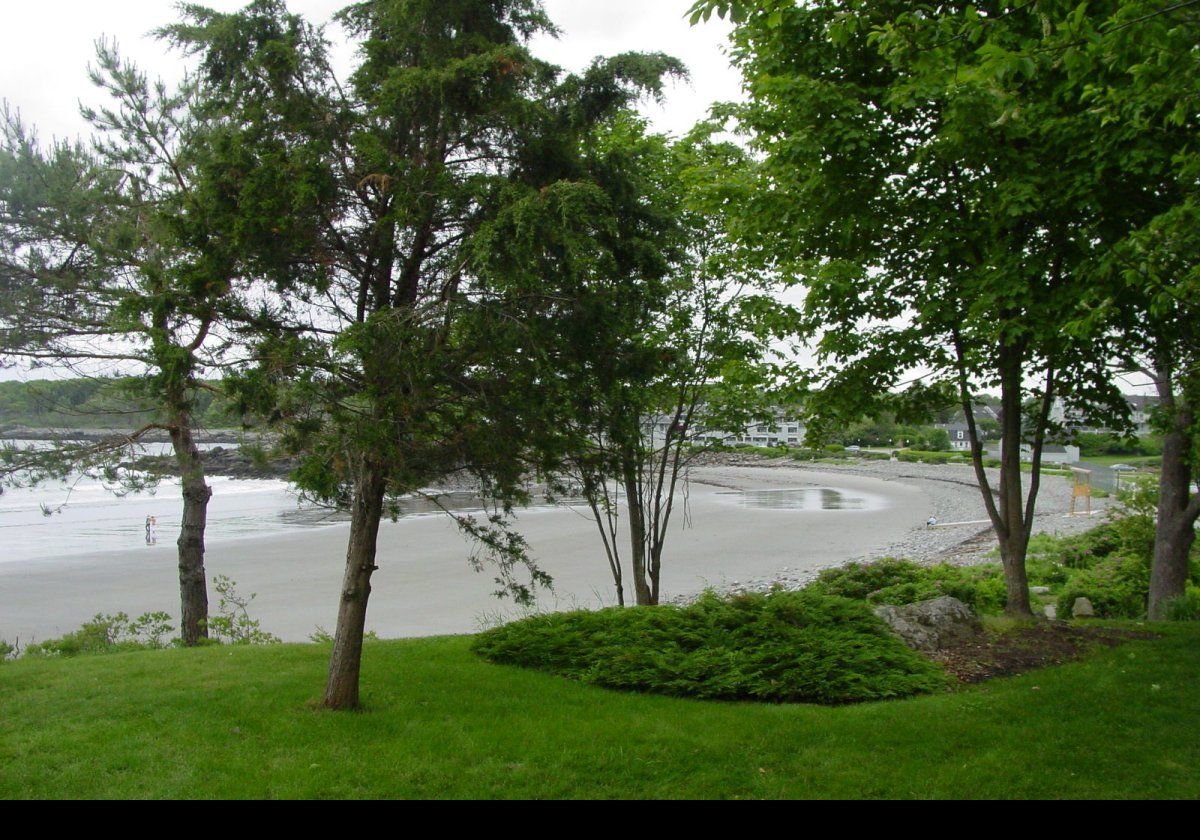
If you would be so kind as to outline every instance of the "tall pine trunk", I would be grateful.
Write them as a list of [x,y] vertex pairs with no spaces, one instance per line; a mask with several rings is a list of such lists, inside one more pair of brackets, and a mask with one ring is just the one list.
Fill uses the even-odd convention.
[[363,467],[354,492],[350,535],[338,617],[324,701],[325,707],[335,710],[349,710],[359,707],[359,682],[364,631],[372,575],[376,568],[377,539],[382,514],[386,483],[382,470],[376,465],[368,463]]
[[640,478],[635,453],[626,453],[623,457],[623,481],[627,499],[632,573],[636,603],[640,606],[657,605],[654,588],[647,577],[647,548],[645,512],[643,508]]
[[1153,561],[1151,572],[1148,614],[1151,620],[1166,619],[1166,608],[1170,601],[1184,595],[1188,578],[1189,555],[1196,538],[1195,525],[1200,509],[1200,496],[1193,495],[1191,483],[1193,477],[1191,429],[1195,417],[1190,405],[1177,399],[1172,391],[1171,377],[1164,371],[1159,370],[1157,377],[1162,408],[1169,413],[1171,425],[1164,437]]
[[183,502],[183,514],[179,537],[177,542],[181,605],[181,637],[185,645],[192,646],[207,638],[208,604],[205,565],[205,545],[204,541],[208,503],[213,493],[206,482],[200,451],[195,444],[188,415],[181,411],[169,431],[176,461],[180,468]]
[[663,544],[660,537],[655,537],[650,553],[649,560],[650,596],[652,605],[660,604],[661,586],[661,560]]

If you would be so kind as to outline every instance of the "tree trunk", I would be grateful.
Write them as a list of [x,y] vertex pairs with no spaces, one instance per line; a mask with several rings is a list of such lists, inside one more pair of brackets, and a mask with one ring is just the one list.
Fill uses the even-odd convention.
[[618,545],[617,512],[608,496],[606,480],[597,480],[595,476],[586,474],[582,477],[583,493],[588,502],[594,520],[597,526],[614,581],[618,605],[622,607],[626,605],[625,599],[622,568]]
[[1052,396],[1054,377],[1052,370],[1047,370],[1047,380],[1039,422],[1039,430],[1034,445],[1034,460],[1028,500],[1023,497],[1021,475],[1022,416],[1022,371],[1021,352],[1001,339],[998,363],[1002,400],[1000,474],[998,491],[995,499],[984,465],[984,452],[976,424],[966,365],[965,345],[960,334],[955,331],[954,342],[958,364],[959,396],[969,431],[973,465],[987,512],[1000,547],[1006,587],[1006,614],[1029,619],[1032,615],[1026,568],[1026,556],[1039,484],[1037,473]]
[[636,604],[640,606],[656,605],[653,591],[647,578],[646,533],[645,512],[642,507],[641,488],[635,456],[627,453],[623,458],[623,481],[626,492],[630,538],[632,572]]
[[207,638],[208,604],[204,559],[205,551],[204,539],[208,504],[212,493],[206,482],[200,452],[193,439],[189,417],[181,413],[170,432],[175,457],[180,468],[183,500],[183,513],[180,534],[177,542],[181,605],[181,638],[185,645],[192,646]]
[[1167,619],[1167,606],[1171,601],[1184,595],[1188,578],[1188,558],[1195,539],[1195,521],[1177,513],[1172,518],[1164,518],[1161,505],[1156,530],[1153,563],[1151,573],[1149,600],[1149,618],[1154,621]]
[[1190,406],[1185,402],[1177,402],[1171,391],[1170,377],[1162,372],[1158,372],[1159,388],[1163,408],[1171,413],[1171,427],[1164,437],[1153,561],[1151,573],[1148,614],[1151,620],[1166,619],[1166,607],[1170,601],[1184,595],[1188,578],[1189,555],[1196,538],[1195,524],[1200,508],[1200,498],[1193,496],[1191,487],[1192,475],[1191,455],[1192,451],[1191,429],[1194,417]]
[[650,580],[650,591],[651,604],[656,605],[660,604],[661,559],[663,544],[661,538],[656,538],[650,552],[649,576]]
[[1006,613],[1018,617],[1032,617],[1032,613],[1025,565],[1029,534],[1029,524],[1025,520],[1025,499],[1022,491],[1021,466],[1022,425],[1021,384],[1022,375],[1019,356],[1012,350],[1001,349],[1002,441],[999,492],[999,525],[996,529],[1005,576],[1007,594]]
[[356,709],[359,705],[359,680],[366,613],[371,588],[370,581],[375,565],[378,532],[381,520],[386,483],[380,470],[374,465],[369,464],[364,466],[355,489],[349,543],[339,611],[324,702],[325,707],[335,710]]
[[1018,543],[1013,539],[999,541],[1006,587],[1006,600],[1005,613],[1018,617],[1033,617],[1025,561],[1028,542],[1028,534]]

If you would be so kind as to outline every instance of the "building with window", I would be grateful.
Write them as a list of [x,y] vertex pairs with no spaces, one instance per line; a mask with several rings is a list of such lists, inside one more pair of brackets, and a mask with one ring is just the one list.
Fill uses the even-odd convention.
[[[743,430],[729,430],[708,427],[701,421],[694,423],[689,439],[698,444],[720,444],[728,446],[745,445],[764,447],[789,446],[794,447],[803,446],[807,426],[793,414],[780,411],[772,421],[755,423]],[[650,424],[654,445],[658,446],[664,442],[669,431],[673,418],[664,416],[656,419]]]

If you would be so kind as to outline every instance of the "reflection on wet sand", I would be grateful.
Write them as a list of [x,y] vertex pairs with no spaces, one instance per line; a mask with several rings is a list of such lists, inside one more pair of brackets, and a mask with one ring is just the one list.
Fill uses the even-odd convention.
[[764,489],[726,492],[717,495],[736,497],[741,507],[760,509],[791,510],[811,511],[818,510],[832,511],[841,510],[867,510],[876,509],[880,506],[875,500],[863,495],[855,494],[828,487],[811,487],[807,488],[777,489]]

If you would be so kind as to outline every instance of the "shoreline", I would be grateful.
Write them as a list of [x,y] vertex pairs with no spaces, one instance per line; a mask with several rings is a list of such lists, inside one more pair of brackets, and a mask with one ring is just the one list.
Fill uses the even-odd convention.
[[[696,467],[677,507],[663,562],[663,603],[695,595],[708,587],[728,592],[777,582],[793,586],[824,568],[888,555],[907,545],[935,554],[954,549],[979,532],[925,530],[928,516],[943,517],[983,505],[977,488],[944,482],[923,472],[947,468],[884,463],[843,468],[790,462]],[[494,575],[470,568],[471,544],[443,516],[418,516],[382,525],[367,628],[387,638],[469,633],[491,623],[525,614],[510,602],[494,599]],[[0,564],[0,638],[25,643],[69,633],[97,613],[165,611],[178,615],[174,541],[164,533],[155,547]],[[346,548],[346,522],[313,528],[212,542],[208,547],[206,564],[210,582],[218,574],[232,578],[241,594],[258,593],[248,611],[266,630],[288,641],[305,641],[318,627],[333,628]],[[554,593],[539,592],[536,608],[542,611],[615,604],[614,589],[594,522],[577,508],[546,508],[518,511],[517,524],[538,564],[555,579]],[[822,487],[879,497],[887,506],[877,510],[777,510],[741,507],[728,490],[772,490]],[[1054,482],[1045,482],[1039,512],[1046,527],[1061,526]]]
[[[931,514],[941,525],[927,529],[924,520],[899,539],[869,551],[810,568],[784,567],[774,574],[743,580],[717,590],[724,595],[768,591],[776,587],[792,590],[801,588],[813,580],[822,569],[895,557],[928,564],[945,562],[960,566],[996,561],[997,541],[987,516],[980,489],[971,465],[931,465],[882,461],[858,463],[850,465],[816,464],[781,459],[754,465],[761,468],[826,474],[835,481],[845,476],[871,477],[893,484],[904,484],[920,492],[929,500]],[[1044,475],[1037,501],[1033,534],[1065,535],[1089,530],[1100,523],[1111,499],[1092,498],[1093,516],[1069,516],[1072,482],[1065,477]],[[993,489],[998,485],[998,470],[988,468],[987,475]],[[685,603],[689,598],[677,595],[671,603]]]

